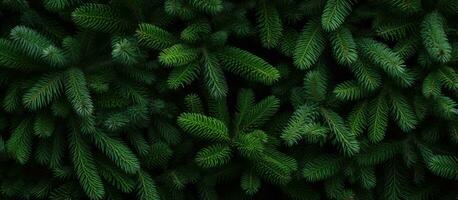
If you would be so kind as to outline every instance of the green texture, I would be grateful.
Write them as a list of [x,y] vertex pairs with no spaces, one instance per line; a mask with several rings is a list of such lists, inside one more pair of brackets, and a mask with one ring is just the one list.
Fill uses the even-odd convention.
[[0,200],[136,200],[209,200],[280,199],[303,200],[457,200],[458,194],[458,0],[75,0],[2,0],[0,8]]

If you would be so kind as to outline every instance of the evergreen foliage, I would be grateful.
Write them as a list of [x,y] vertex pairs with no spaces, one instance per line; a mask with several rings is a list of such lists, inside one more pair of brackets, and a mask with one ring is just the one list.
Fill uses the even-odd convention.
[[281,199],[314,200],[323,199],[450,200],[458,198],[458,65],[458,0],[161,0],[157,1],[139,0],[46,0],[40,1],[4,0],[0,5],[0,199],[51,200],[77,199],[108,200],[135,199],[147,200],[218,199]]

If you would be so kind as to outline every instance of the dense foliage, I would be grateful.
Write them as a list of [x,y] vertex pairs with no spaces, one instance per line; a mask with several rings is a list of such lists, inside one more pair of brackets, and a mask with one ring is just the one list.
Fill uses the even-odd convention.
[[145,200],[168,199],[362,199],[412,200],[458,199],[458,0],[136,0],[1,0],[0,8],[0,199],[94,199],[136,199]]

